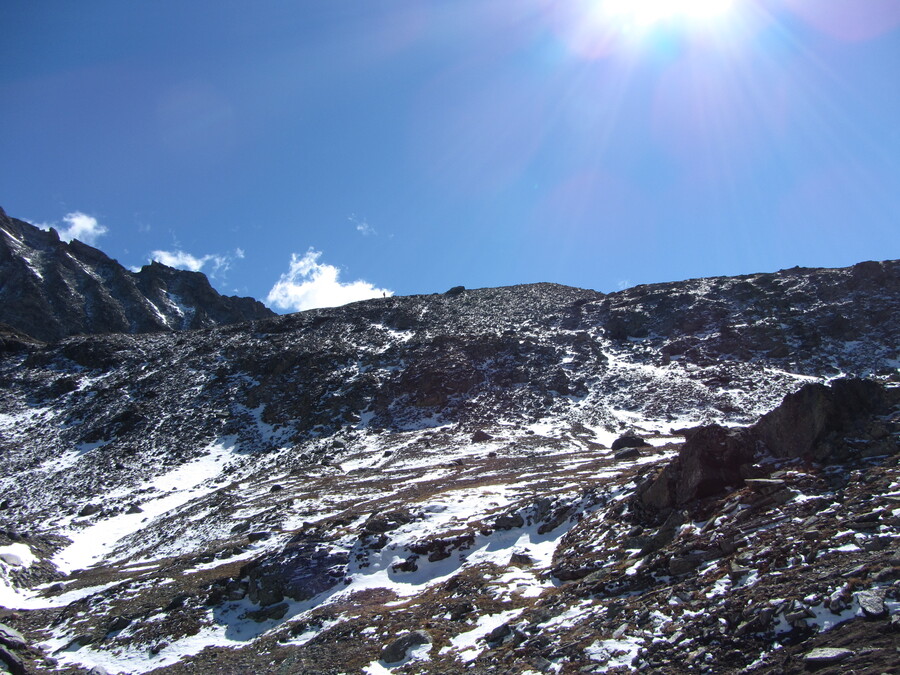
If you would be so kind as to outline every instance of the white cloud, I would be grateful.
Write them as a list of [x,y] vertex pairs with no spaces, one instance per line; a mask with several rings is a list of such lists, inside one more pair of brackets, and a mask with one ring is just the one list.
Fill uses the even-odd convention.
[[297,311],[323,307],[334,307],[360,300],[393,295],[393,291],[376,287],[365,281],[359,280],[343,284],[339,279],[340,270],[335,266],[318,262],[322,252],[310,248],[302,257],[292,253],[289,271],[281,276],[270,291],[267,297],[268,304],[277,309]]
[[355,226],[357,231],[364,236],[377,235],[376,231],[365,218],[361,219],[357,218],[355,215],[351,215],[349,219]]
[[150,259],[171,267],[193,271],[200,271],[209,257],[198,258],[184,251],[179,250],[173,251],[155,250],[150,255]]
[[107,228],[99,223],[96,218],[79,211],[75,211],[67,214],[63,217],[63,221],[68,224],[68,227],[62,228],[56,228],[56,224],[40,224],[37,226],[48,231],[52,226],[57,229],[60,239],[67,242],[77,239],[84,243],[91,245],[95,243],[96,239],[108,232]]
[[210,268],[209,274],[213,277],[223,274],[229,270],[232,261],[235,257],[239,259],[244,257],[243,249],[237,248],[234,255],[210,254],[198,257],[182,250],[167,251],[163,250],[155,250],[151,252],[150,259],[171,267],[197,272],[202,271],[205,266]]

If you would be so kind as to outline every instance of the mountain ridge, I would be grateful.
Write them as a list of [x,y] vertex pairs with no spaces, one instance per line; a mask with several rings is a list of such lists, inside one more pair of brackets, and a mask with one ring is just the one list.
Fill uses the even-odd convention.
[[54,341],[69,335],[118,332],[145,332],[197,328],[275,316],[272,312],[252,298],[225,297],[215,291],[204,274],[174,269],[154,261],[137,272],[131,272],[101,251],[76,239],[66,244],[52,227],[47,231],[8,216],[0,209],[0,321],[42,341]]
[[900,260],[833,269],[806,269],[641,286],[610,294],[547,283],[369,300],[344,306],[187,331],[73,336],[48,345],[28,341],[0,355],[0,491],[0,603],[10,610],[0,618],[23,633],[21,645],[6,651],[35,673],[234,673],[683,672],[803,672],[821,647],[841,647],[839,668],[892,667],[891,632],[900,606],[900,506],[898,371],[900,364]]

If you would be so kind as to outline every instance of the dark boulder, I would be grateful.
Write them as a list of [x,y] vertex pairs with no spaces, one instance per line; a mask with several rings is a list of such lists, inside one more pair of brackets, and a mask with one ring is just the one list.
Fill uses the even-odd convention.
[[720,493],[728,486],[736,487],[743,484],[744,478],[751,477],[754,452],[745,430],[724,428],[718,425],[710,425],[696,430],[684,444],[676,458],[638,488],[636,498],[641,505],[654,511],[663,511],[685,505],[694,500],[713,496]]
[[611,449],[614,451],[630,448],[634,448],[645,447],[649,445],[644,439],[634,434],[625,434],[614,440],[612,444]]
[[0,662],[6,666],[6,670],[13,675],[27,675],[27,671],[23,660],[16,654],[3,647],[0,647]]
[[254,621],[260,623],[269,620],[280,620],[284,618],[289,609],[289,603],[283,602],[278,604],[265,607],[248,613],[247,616]]
[[348,553],[313,541],[291,543],[280,553],[252,563],[243,569],[242,576],[247,576],[249,581],[248,594],[252,602],[265,606],[281,603],[286,598],[301,601],[307,600],[335,586],[344,578],[349,558]]
[[765,451],[778,458],[800,458],[823,462],[845,461],[855,450],[854,444],[847,444],[847,437],[869,441],[877,445],[876,453],[890,454],[897,451],[896,441],[889,436],[873,440],[871,430],[875,416],[886,413],[896,402],[896,390],[889,390],[873,380],[845,378],[833,381],[829,386],[818,384],[807,384],[797,391],[787,395],[779,406],[762,417],[752,428],[753,436]]
[[102,510],[102,506],[97,504],[87,504],[81,508],[78,513],[78,516],[82,517],[86,517],[97,514]]
[[637,447],[629,447],[618,451],[614,453],[614,459],[618,461],[623,461],[638,458],[641,454]]
[[364,534],[382,534],[396,529],[413,521],[413,516],[407,510],[397,510],[379,514],[372,514],[363,525],[362,529]]
[[396,663],[404,660],[409,650],[417,646],[432,643],[432,639],[428,632],[421,630],[416,630],[401,636],[389,643],[382,651],[381,656],[381,660],[386,663]]
[[[784,398],[781,404],[749,428],[730,429],[715,425],[691,429],[677,457],[639,487],[635,497],[636,503],[652,512],[662,512],[687,505],[690,501],[718,495],[728,486],[744,486],[744,479],[761,477],[753,465],[756,456],[763,453],[779,458],[798,458],[826,462],[843,461],[858,451],[864,456],[897,453],[896,435],[885,432],[880,416],[887,414],[900,400],[900,391],[886,388],[877,382],[861,379],[838,379],[829,385],[809,384]],[[771,485],[756,481],[753,489],[766,491]]]
[[495,520],[493,524],[494,528],[498,530],[508,530],[525,526],[525,522],[523,518],[520,514],[513,512],[500,515]]

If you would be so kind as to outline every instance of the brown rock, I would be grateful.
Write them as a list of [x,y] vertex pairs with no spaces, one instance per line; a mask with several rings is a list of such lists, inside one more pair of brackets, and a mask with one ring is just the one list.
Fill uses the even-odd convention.
[[753,428],[753,435],[768,452],[777,457],[804,458],[820,461],[839,459],[844,446],[839,441],[848,434],[859,432],[866,423],[886,405],[888,396],[883,386],[871,380],[845,378],[836,380],[829,386],[818,384],[807,384],[796,392],[787,395],[779,406],[762,417]]
[[686,504],[693,500],[718,494],[727,486],[741,486],[753,461],[753,448],[744,431],[728,429],[714,424],[696,430],[684,444],[678,456],[657,475],[639,488],[637,494],[640,501],[644,506],[654,510],[665,510]]

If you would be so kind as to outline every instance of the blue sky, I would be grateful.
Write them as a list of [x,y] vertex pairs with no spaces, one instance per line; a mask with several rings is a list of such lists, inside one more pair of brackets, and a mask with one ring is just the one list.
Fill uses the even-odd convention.
[[550,281],[607,291],[643,283],[900,257],[900,0],[630,0],[293,0],[157,2],[7,0],[0,7],[4,38],[0,43],[0,205],[12,216],[69,231],[133,269],[154,258],[206,272],[220,292],[254,296],[283,311],[376,295],[442,292],[452,286],[479,287]]

